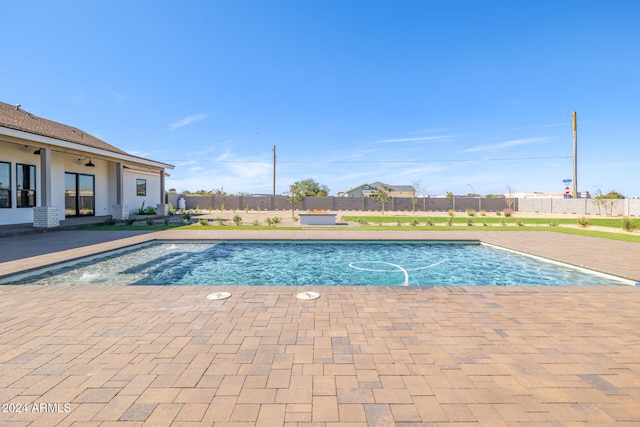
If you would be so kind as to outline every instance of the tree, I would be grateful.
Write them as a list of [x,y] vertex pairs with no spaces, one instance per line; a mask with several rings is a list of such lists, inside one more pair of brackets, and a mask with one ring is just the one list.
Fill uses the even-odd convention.
[[423,197],[424,193],[426,190],[422,185],[420,181],[416,180],[411,182],[414,189],[414,192],[411,200],[413,212],[417,211],[416,210],[416,206],[418,201],[418,197]]
[[295,203],[303,203],[305,195],[302,193],[302,189],[299,182],[297,182],[291,185],[290,184],[289,194],[286,196],[291,204],[292,212],[292,218],[295,218]]
[[172,188],[168,189],[168,194],[176,194],[177,192],[175,188]]
[[446,194],[446,198],[448,198],[453,199],[454,197],[453,193],[451,192],[447,192]]
[[385,209],[384,211],[385,203],[393,197],[389,194],[394,190],[388,186],[384,185],[380,187],[373,187],[376,189],[371,193],[371,197],[378,202],[381,202],[381,211],[384,216]]
[[298,181],[293,184],[298,188],[298,192],[304,196],[302,197],[313,196],[324,197],[328,195],[330,190],[326,185],[320,184],[313,179],[309,178],[299,181]]
[[[597,193],[596,198],[605,208],[605,214],[607,210],[607,203],[609,208],[609,216],[613,216],[613,208],[617,200],[621,199],[625,199],[625,196],[615,190],[613,190],[606,194],[602,195],[601,190],[600,192],[599,188]],[[600,208],[600,204],[598,207]]]
[[512,212],[512,208],[514,201],[512,185],[506,185],[506,188],[508,196],[505,197],[505,202],[507,206],[507,210],[510,214]]

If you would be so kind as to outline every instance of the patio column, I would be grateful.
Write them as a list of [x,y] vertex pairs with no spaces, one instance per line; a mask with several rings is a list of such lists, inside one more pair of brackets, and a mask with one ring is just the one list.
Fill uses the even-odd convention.
[[57,207],[52,206],[52,191],[51,160],[52,150],[49,148],[40,148],[40,167],[41,175],[39,192],[40,194],[40,206],[33,207],[33,226],[36,228],[54,228],[59,226],[59,215]]
[[168,204],[165,203],[165,172],[163,168],[160,172],[160,202],[157,206],[157,215],[164,216],[169,215],[169,209]]
[[116,204],[112,205],[112,215],[113,219],[118,220],[124,220],[128,219],[129,215],[128,207],[124,205],[123,198],[124,188],[123,175],[124,165],[118,161],[115,165],[116,171],[115,176],[116,198]]

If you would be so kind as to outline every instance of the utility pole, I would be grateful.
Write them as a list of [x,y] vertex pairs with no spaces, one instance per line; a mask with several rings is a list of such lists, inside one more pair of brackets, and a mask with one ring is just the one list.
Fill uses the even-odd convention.
[[273,151],[273,194],[274,200],[275,202],[276,190],[276,147],[274,144]]
[[577,178],[577,116],[575,110],[572,115],[573,129],[573,170],[572,181],[573,187],[572,196],[574,199],[578,197],[578,192],[577,187],[578,189]]

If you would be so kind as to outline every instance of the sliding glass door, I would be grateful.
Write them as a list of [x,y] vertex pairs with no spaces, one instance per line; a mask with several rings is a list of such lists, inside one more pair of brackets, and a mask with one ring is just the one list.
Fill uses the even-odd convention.
[[75,173],[65,173],[65,217],[80,216],[91,216],[95,215],[95,176]]

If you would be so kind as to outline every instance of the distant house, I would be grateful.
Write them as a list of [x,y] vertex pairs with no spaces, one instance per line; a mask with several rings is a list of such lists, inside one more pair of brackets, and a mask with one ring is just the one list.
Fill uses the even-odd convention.
[[60,221],[70,217],[111,215],[117,219],[126,219],[132,210],[144,205],[158,208],[160,214],[165,213],[168,207],[164,203],[164,183],[167,169],[174,169],[172,165],[132,155],[79,129],[36,116],[16,106],[0,102],[0,225],[32,223],[34,227],[43,228],[58,227]]
[[405,198],[414,197],[416,191],[414,187],[410,185],[390,185],[379,182],[374,182],[370,184],[366,183],[346,191],[338,193],[338,196],[343,197],[370,197],[376,190],[376,188],[390,187],[392,190],[390,194],[392,198]]

